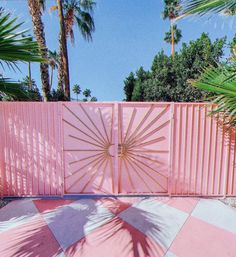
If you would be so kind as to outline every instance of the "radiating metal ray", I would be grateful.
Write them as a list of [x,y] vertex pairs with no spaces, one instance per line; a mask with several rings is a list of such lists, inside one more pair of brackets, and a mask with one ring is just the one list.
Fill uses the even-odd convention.
[[106,142],[106,140],[100,131],[97,127],[96,125],[86,111],[82,105],[80,103],[80,106],[83,111],[94,127],[102,138],[102,141],[106,144],[109,142]]
[[140,142],[146,140],[147,138],[152,136],[157,132],[166,126],[169,125],[170,121],[170,120],[167,121],[163,123],[163,124],[159,126],[155,129],[150,132],[137,140],[137,142]]
[[91,132],[94,136],[97,136],[95,137],[102,142],[99,143],[105,143],[98,135],[85,124],[76,114],[65,105],[63,106],[79,121]]
[[[84,174],[77,179],[68,187],[68,192],[73,186],[74,188],[74,184],[75,185],[83,178],[87,175],[88,175],[88,171],[87,170]],[[100,163],[103,159],[104,158],[100,158],[99,160],[95,162],[96,163],[92,165],[90,170],[91,170],[97,166],[99,162]]]
[[99,156],[105,153],[103,152],[100,153],[86,157],[81,159],[70,162],[69,161],[69,165],[70,165],[83,161],[90,159],[94,157]]
[[110,174],[112,181],[112,193],[114,193],[114,179],[113,170],[112,163],[112,159],[113,158],[109,157],[110,169]]
[[101,109],[100,107],[98,108],[99,110],[100,117],[103,127],[106,137],[108,143],[111,143],[108,137],[107,131],[105,126],[102,114]]
[[97,147],[100,148],[104,149],[104,146],[103,145],[99,145],[91,142],[83,139],[69,134],[68,136],[75,139],[86,143]]
[[100,156],[95,159],[89,162],[83,166],[76,170],[72,173],[70,175],[66,176],[66,179],[74,175],[78,172],[85,168],[94,162],[98,161],[97,160],[102,158],[102,156]]
[[132,152],[139,152],[144,153],[142,152],[151,153],[158,153],[165,154],[170,152],[167,150],[157,150],[142,148],[138,148],[140,149],[132,149]]
[[135,171],[135,172],[140,179],[147,188],[149,192],[154,192],[152,190],[146,182],[142,177],[134,166],[133,167],[132,160],[131,162],[127,156],[126,159],[130,166],[132,167],[133,171]]
[[103,144],[104,143],[96,139],[90,135],[85,132],[81,130],[77,127],[71,123],[64,119],[63,118],[63,122],[67,123],[67,124],[75,129],[81,133],[85,135],[93,140],[99,144]]
[[[169,107],[170,106],[166,106],[153,120],[152,118],[152,121],[147,124],[136,136],[136,138],[141,137],[143,134],[144,133],[150,128],[165,114]],[[134,136],[130,137],[127,141],[128,144],[129,142],[134,140]],[[144,120],[143,123],[144,125]]]
[[[151,176],[145,169],[141,169],[143,168],[139,166],[141,165],[139,165],[135,162],[133,162],[140,170],[141,171],[144,173],[150,178],[159,186],[164,190],[167,191],[167,189],[162,186],[155,178],[156,177]],[[131,157],[132,158],[130,155],[128,158]]]
[[99,185],[98,190],[100,191],[104,182],[106,172],[108,163],[109,163],[108,158],[106,160],[106,164],[104,168],[102,178]]
[[151,145],[162,141],[166,139],[163,135],[162,137],[159,137],[159,138],[144,142],[140,144],[136,144],[136,142],[132,145],[131,145],[130,149],[139,147],[144,146]]
[[149,160],[156,163],[161,164],[162,164],[164,163],[155,159],[153,159],[147,156],[139,154],[133,153],[129,151],[127,152],[130,156],[131,155],[142,158],[148,160]]
[[127,140],[127,143],[136,135],[139,130],[143,125],[152,112],[154,108],[154,104],[153,103],[147,112],[144,117],[140,122],[138,126],[136,127],[135,131],[131,134]]
[[128,166],[126,162],[127,161],[126,158],[123,158],[125,167],[128,175],[128,179],[131,186],[134,192],[136,192],[135,186],[134,186],[131,175],[130,174]]
[[95,171],[90,174],[92,176],[90,178],[84,186],[81,191],[83,193],[87,187],[93,180],[95,176],[99,172],[101,167],[106,160],[106,158],[103,158],[103,160],[98,166]]
[[127,136],[128,136],[133,125],[134,120],[137,112],[137,109],[135,108],[133,108],[132,114],[130,119],[129,124],[127,128],[127,131],[124,138],[123,142],[126,142]]
[[129,157],[137,162],[141,163],[142,165],[156,173],[161,176],[167,179],[168,177],[156,170],[151,167],[145,163],[138,159],[137,159],[134,157],[130,155],[129,156]]

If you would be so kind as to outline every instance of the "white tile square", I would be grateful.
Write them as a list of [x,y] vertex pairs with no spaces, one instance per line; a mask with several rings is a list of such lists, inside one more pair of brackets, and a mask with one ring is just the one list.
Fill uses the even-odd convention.
[[205,221],[211,224],[229,231],[233,233],[236,233],[236,228],[235,224],[236,220],[236,208],[235,210],[232,208],[226,205],[218,200],[208,199],[201,199],[198,203],[193,212],[192,215],[193,216]]
[[169,247],[189,215],[186,213],[164,204],[160,202],[155,199],[145,199],[135,204],[118,215],[122,219],[133,226],[146,235],[150,237],[165,248]]
[[93,230],[97,228],[113,218],[113,214],[111,213],[105,208],[100,204],[90,199],[86,199],[82,200],[79,200],[67,205],[58,208],[53,212],[43,214],[43,217],[59,243],[64,250],[68,247],[74,243],[78,241]]
[[4,207],[1,209],[0,216],[0,233],[4,231],[6,231],[17,226],[24,224],[29,221],[29,220],[38,216],[39,214],[37,209],[34,204],[32,200],[28,199],[24,199],[26,200],[16,200],[9,203]]

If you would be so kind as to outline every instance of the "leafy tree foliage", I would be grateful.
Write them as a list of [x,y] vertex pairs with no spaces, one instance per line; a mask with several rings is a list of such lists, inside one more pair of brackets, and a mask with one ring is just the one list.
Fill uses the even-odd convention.
[[202,71],[208,67],[216,67],[217,63],[223,55],[223,48],[226,42],[226,38],[217,39],[213,43],[207,34],[203,33],[200,38],[187,44],[186,43],[182,44],[182,49],[176,54],[174,60],[172,57],[165,55],[163,51],[159,52],[154,59],[150,71],[144,71],[142,67],[135,73],[131,73],[124,82],[124,90],[126,98],[126,101],[166,101],[189,102],[200,101],[210,94],[190,85],[190,81],[198,78]]

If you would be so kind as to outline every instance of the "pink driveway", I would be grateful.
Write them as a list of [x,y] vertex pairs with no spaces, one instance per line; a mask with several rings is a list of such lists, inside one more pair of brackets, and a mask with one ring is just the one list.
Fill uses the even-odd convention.
[[236,210],[225,205],[217,200],[189,198],[155,198],[127,197],[125,198],[111,198],[91,199],[85,198],[77,200],[33,200],[29,199],[13,201],[0,210],[0,257],[23,256],[68,256],[91,257],[181,257],[236,257]]

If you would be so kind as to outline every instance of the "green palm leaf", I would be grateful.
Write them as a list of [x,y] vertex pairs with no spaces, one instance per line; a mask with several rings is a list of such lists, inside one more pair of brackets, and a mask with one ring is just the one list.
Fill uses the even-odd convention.
[[[17,23],[17,18],[11,18],[11,14],[2,12],[4,13],[0,13],[0,64],[3,68],[5,64],[9,68],[13,69],[18,67],[17,65],[19,61],[22,62],[43,62],[44,60],[41,56],[38,44],[31,39],[33,38],[29,36],[25,36],[25,34],[28,30],[19,31],[23,23]],[[20,83],[16,82],[10,80],[5,78],[0,78],[0,93],[3,94],[8,95],[12,98],[21,100],[30,98],[29,94]]]
[[[210,68],[206,69],[204,73],[200,77],[200,78],[191,82],[192,85],[199,88],[199,89],[215,93],[216,95],[213,100],[213,103],[216,104],[216,107],[211,114],[216,115],[214,114],[224,113],[225,118],[225,123],[231,127],[235,128],[236,124],[236,83],[235,72],[234,74],[228,65],[222,65],[216,68]],[[231,77],[231,79],[228,78]]]
[[236,0],[188,0],[184,0],[182,4],[183,8],[183,14],[187,15],[192,14],[196,14],[203,15],[210,12],[216,13],[225,12],[230,15],[231,15],[235,14],[236,4]]

